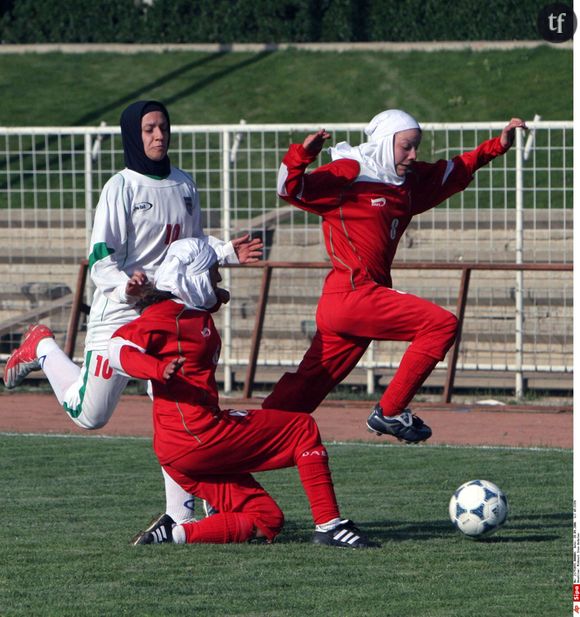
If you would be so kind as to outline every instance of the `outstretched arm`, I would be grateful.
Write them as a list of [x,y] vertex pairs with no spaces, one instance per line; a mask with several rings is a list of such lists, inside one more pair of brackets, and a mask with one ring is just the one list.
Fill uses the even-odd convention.
[[227,243],[212,236],[206,236],[210,245],[216,252],[220,265],[227,263],[233,264],[242,263],[240,264],[257,262],[262,257],[263,242],[258,238],[250,238],[249,234],[245,234],[228,242]]
[[278,173],[277,191],[279,196],[289,202],[303,209],[319,214],[323,211],[336,207],[339,203],[345,187],[351,183],[357,178],[360,168],[359,163],[352,159],[342,159],[316,169],[310,173],[306,173],[306,168],[314,161],[321,151],[326,140],[331,139],[331,134],[321,128],[318,132],[308,135],[301,144],[292,144],[284,157]]
[[444,201],[454,194],[464,190],[471,182],[476,171],[487,164],[495,158],[506,153],[514,142],[516,128],[527,129],[524,121],[518,118],[512,118],[504,128],[499,136],[486,140],[473,150],[461,154],[448,161],[442,160],[435,163],[429,163],[417,162],[414,167],[416,171],[413,206],[413,214],[417,214],[428,210]]
[[513,144],[515,136],[515,132],[516,128],[521,128],[527,130],[527,126],[523,120],[519,118],[512,118],[506,127],[504,127],[500,136],[500,143],[506,152]]
[[512,118],[502,131],[499,137],[493,138],[484,142],[474,150],[463,154],[453,159],[453,163],[455,163],[459,166],[463,164],[467,173],[471,176],[476,171],[498,156],[505,154],[513,144],[516,128],[521,128],[526,129],[527,127],[524,121],[518,118]]

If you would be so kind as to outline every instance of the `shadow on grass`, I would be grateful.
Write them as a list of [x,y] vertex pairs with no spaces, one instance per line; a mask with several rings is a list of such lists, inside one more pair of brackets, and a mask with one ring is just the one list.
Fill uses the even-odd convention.
[[[550,542],[562,539],[557,532],[561,530],[568,533],[571,528],[572,520],[571,513],[560,512],[549,514],[516,515],[508,517],[506,525],[497,533],[515,532],[519,535],[493,535],[480,541],[499,543],[541,542]],[[426,523],[409,523],[401,521],[391,521],[387,522],[375,521],[365,522],[359,526],[371,537],[384,541],[431,540],[437,538],[456,536],[458,533],[449,520],[439,520]]]
[[553,535],[539,534],[538,535],[514,536],[492,535],[493,536],[473,540],[476,542],[491,544],[511,544],[531,542],[552,542],[561,540],[561,536]]
[[[417,532],[410,530],[405,531],[388,529],[377,530],[361,525],[361,530],[371,539],[379,542],[383,545],[396,542],[417,541],[427,541],[457,537],[461,539],[461,534],[447,523],[442,523],[440,528],[438,528],[431,533]],[[494,544],[515,544],[555,542],[561,540],[561,536],[554,534],[530,534],[514,536],[510,535],[500,535],[508,530],[509,534],[509,528],[504,528],[497,533],[501,534],[477,539],[464,538],[475,543]],[[286,525],[281,534],[275,539],[275,544],[310,544],[312,540],[313,530],[307,532],[302,529],[290,529]]]
[[[554,542],[562,539],[561,535],[546,533],[534,533],[535,529],[546,531],[552,528],[562,529],[568,531],[570,526],[559,523],[558,521],[571,521],[571,513],[555,513],[545,515],[515,516],[495,535],[478,539],[464,538],[475,543],[482,544],[512,544]],[[426,523],[415,523],[411,524],[399,521],[370,521],[357,523],[362,532],[366,534],[370,539],[377,541],[384,545],[389,543],[411,541],[428,541],[455,537],[461,539],[461,535],[451,524],[449,520],[439,520]],[[275,544],[311,544],[314,528],[304,528],[301,524],[288,520],[285,524],[281,534],[275,539]],[[544,521],[544,523],[531,525],[525,522],[532,518]],[[266,540],[253,540],[250,544],[266,544]],[[548,519],[556,520],[554,524],[545,524]],[[519,534],[515,536],[509,532],[515,532]]]
[[185,64],[167,73],[161,77],[144,84],[139,88],[125,94],[123,96],[80,117],[74,123],[74,125],[84,126],[100,120],[103,115],[116,109],[120,106],[124,106],[137,100],[141,97],[146,97],[147,92],[165,86],[175,79],[190,71],[191,70],[215,61],[225,55],[227,52],[217,52],[208,56]]
[[[555,521],[547,526],[556,527],[564,527],[572,524],[573,516],[572,512],[560,512],[558,513],[548,513],[526,514],[509,515],[509,522],[518,521],[535,521],[533,520],[542,521]],[[544,528],[548,525],[545,523],[535,525],[538,527]],[[557,524],[556,521],[562,521],[562,524]]]
[[[220,51],[185,64],[159,78],[147,83],[112,102],[89,113],[77,119],[76,124],[83,125],[98,121],[104,114],[134,101],[141,97],[146,97],[147,93],[160,87],[164,87],[177,78],[182,76],[193,69],[214,62],[230,52]],[[168,108],[177,101],[186,97],[231,74],[268,57],[274,52],[264,51],[251,56],[228,67],[215,71],[206,77],[193,82],[190,86],[179,92],[160,98]]]
[[195,82],[187,88],[170,96],[164,98],[164,102],[168,107],[179,100],[190,96],[206,87],[212,83],[221,79],[232,73],[233,73],[253,64],[257,63],[271,56],[275,52],[269,51],[263,51],[247,59],[241,61],[229,67],[219,70],[208,76]]
[[[103,115],[120,107],[124,107],[140,98],[147,98],[150,91],[166,86],[179,77],[200,66],[214,62],[230,52],[224,51],[219,51],[208,56],[182,65],[174,70],[131,91],[116,99],[85,114],[73,122],[72,126],[85,126],[99,121]],[[261,61],[272,55],[273,51],[262,51],[223,69],[216,70],[208,76],[198,79],[186,88],[173,94],[159,97],[168,108],[171,116],[171,105],[177,101],[186,98],[233,73],[243,69],[248,66]],[[7,177],[6,181],[0,183],[0,189],[6,189],[9,185],[13,188],[24,185],[25,181],[34,177],[37,172],[32,170],[22,170]],[[60,135],[54,135],[47,138],[41,135],[35,139],[33,149],[39,153],[45,151],[51,152],[51,146],[60,139]],[[52,154],[48,157],[47,174],[55,166],[71,159],[74,154],[74,148],[73,153],[64,155],[58,154]],[[16,165],[21,154],[14,154],[9,159],[10,164]]]
[[[570,512],[553,513],[509,516],[506,525],[495,535],[473,541],[478,543],[493,544],[509,544],[553,542],[563,539],[559,529],[567,534],[571,530],[572,516]],[[367,521],[357,520],[356,523],[360,530],[371,539],[386,544],[395,542],[416,541],[428,541],[462,537],[448,519],[425,522],[390,521]],[[314,525],[305,528],[303,522],[290,519],[285,522],[283,530],[275,540],[275,544],[310,544],[314,531]],[[254,544],[265,544],[264,540],[250,542]]]

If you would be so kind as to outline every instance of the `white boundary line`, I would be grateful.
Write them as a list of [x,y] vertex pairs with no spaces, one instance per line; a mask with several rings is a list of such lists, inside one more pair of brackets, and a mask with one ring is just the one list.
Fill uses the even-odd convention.
[[282,51],[293,49],[305,51],[328,52],[372,51],[397,52],[422,51],[426,52],[443,51],[488,51],[522,49],[532,49],[543,46],[564,50],[573,50],[572,41],[554,44],[542,39],[532,40],[487,41],[429,41],[407,42],[358,42],[296,43],[257,43],[195,44],[135,44],[113,43],[92,43],[80,44],[70,43],[6,44],[0,45],[0,54],[47,53],[79,54],[86,53],[108,53],[129,54],[142,53],[193,52],[213,53],[222,52],[254,53]]
[[[423,444],[418,448],[411,448],[412,452],[421,449],[462,449],[485,450],[510,451],[549,452],[573,453],[571,448],[508,446],[470,445],[442,444]],[[152,441],[152,437],[115,435],[94,435],[48,433],[30,433],[8,432],[0,432],[0,437],[37,437],[50,438],[73,439],[117,440],[144,441]],[[323,444],[329,446],[339,446],[373,448],[398,448],[405,447],[398,444],[390,443],[377,444],[379,443],[361,442],[328,441]]]
[[[422,444],[416,448],[409,446],[411,450],[434,449],[463,449],[486,450],[511,451],[548,452],[553,452],[572,453],[572,448],[541,447],[539,446],[502,446],[480,445],[438,444]],[[383,448],[396,448],[407,447],[392,443],[379,444],[367,442],[335,442],[324,442],[325,445],[374,447]]]
[[50,433],[32,433],[10,432],[0,432],[0,437],[41,437],[45,438],[80,439],[111,440],[121,440],[144,441],[152,441],[152,437],[115,435],[101,435],[89,434],[85,435],[72,433],[68,434]]

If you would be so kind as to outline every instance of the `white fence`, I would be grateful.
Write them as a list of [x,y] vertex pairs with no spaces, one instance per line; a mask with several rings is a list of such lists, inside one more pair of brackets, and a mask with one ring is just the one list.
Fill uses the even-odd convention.
[[[0,335],[4,334],[1,357],[5,357],[20,327],[1,328],[18,320],[18,316],[73,289],[80,260],[86,256],[93,212],[102,184],[124,164],[119,129],[103,126],[90,128],[0,128]],[[572,168],[573,126],[571,122],[530,122],[527,136],[518,131],[515,148],[477,173],[469,189],[413,221],[400,244],[397,262],[572,263]],[[200,188],[206,230],[225,239],[245,231],[262,235],[267,245],[267,259],[285,261],[321,261],[326,259],[317,218],[279,202],[275,192],[277,168],[289,143],[301,140],[320,125],[241,125],[172,127],[171,162],[191,173]],[[458,367],[459,372],[514,371],[521,385],[523,375],[550,373],[566,377],[572,370],[572,273],[477,272],[472,279]],[[285,270],[274,274],[259,367],[278,375],[282,367],[293,367],[299,362],[312,334],[316,302],[325,272]],[[223,362],[225,389],[231,388],[234,371],[246,365],[260,272],[237,269],[227,273],[234,300],[221,317],[224,340]],[[450,158],[499,133],[504,123],[425,124],[420,156],[424,160]],[[395,270],[395,286],[454,309],[460,277],[448,271]],[[369,390],[375,386],[374,372],[397,367],[404,345],[377,342],[361,362],[361,367],[369,370]],[[363,140],[362,124],[324,125],[333,135],[333,142],[345,140],[355,144]],[[65,308],[59,321],[66,321]],[[329,159],[322,153],[320,163]]]

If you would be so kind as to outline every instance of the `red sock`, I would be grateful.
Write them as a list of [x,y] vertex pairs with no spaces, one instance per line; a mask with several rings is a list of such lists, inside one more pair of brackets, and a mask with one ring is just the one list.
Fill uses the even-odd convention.
[[188,523],[183,524],[187,543],[213,543],[217,544],[236,543],[241,543],[246,541],[253,537],[255,529],[253,516],[241,513],[226,512],[213,515],[196,522]]
[[410,350],[407,350],[403,356],[398,369],[392,379],[382,397],[380,403],[385,416],[397,415],[403,411],[409,404],[420,387],[436,366],[438,360],[430,356]]
[[303,488],[308,499],[315,524],[322,524],[340,516],[328,461],[328,455],[323,445],[305,452],[297,458],[297,466]]

